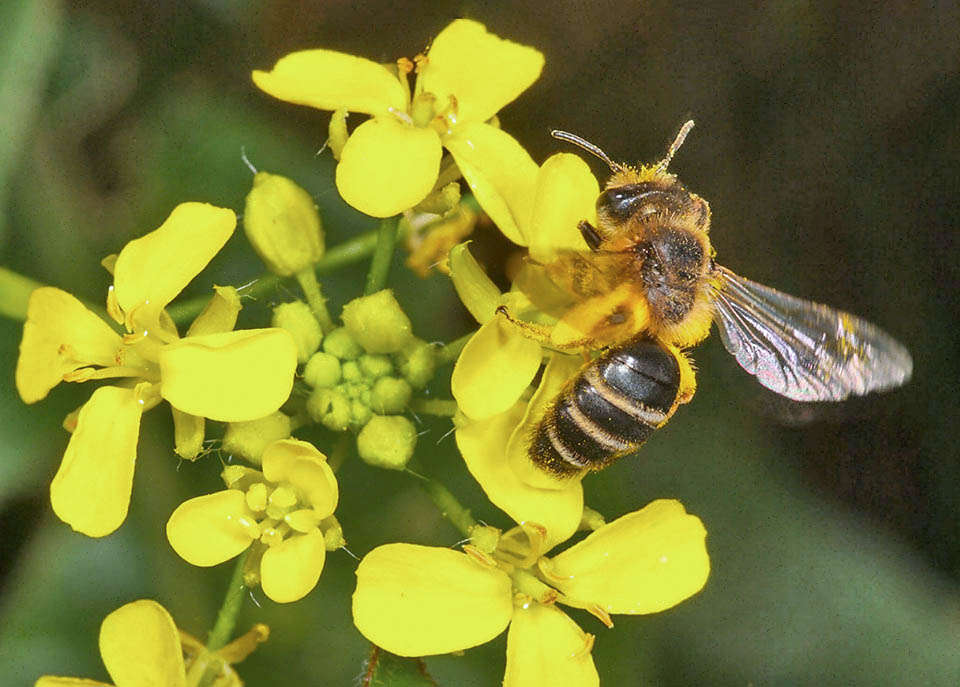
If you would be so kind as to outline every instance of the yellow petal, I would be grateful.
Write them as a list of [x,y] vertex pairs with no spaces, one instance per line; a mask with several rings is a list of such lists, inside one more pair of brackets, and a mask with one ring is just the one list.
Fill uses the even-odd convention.
[[116,530],[124,522],[130,501],[142,407],[135,390],[110,386],[98,388],[80,411],[76,428],[71,437],[61,464],[50,486],[52,507],[57,516],[77,531],[92,537],[104,536]]
[[261,586],[265,594],[272,600],[278,603],[286,603],[296,601],[302,598],[316,586],[324,565],[326,552],[323,535],[318,528],[306,534],[290,536],[277,545],[266,549],[261,562]]
[[523,481],[532,486],[547,489],[565,489],[573,478],[562,479],[558,478],[536,465],[528,456],[528,451],[530,440],[549,406],[554,402],[565,386],[583,366],[582,359],[576,356],[555,353],[548,362],[536,391],[526,407],[523,418],[510,435],[506,449],[507,461],[516,475]]
[[455,98],[457,118],[461,122],[486,121],[506,105],[515,99],[539,77],[544,64],[544,56],[533,48],[506,40],[487,32],[483,25],[472,20],[458,19],[446,27],[435,39],[428,52],[428,61],[421,74],[423,90],[437,96],[439,109],[444,108],[451,97]]
[[267,446],[262,456],[262,466],[264,477],[272,483],[290,482],[314,510],[317,518],[326,518],[335,511],[338,500],[338,485],[335,475],[327,463],[325,456],[310,443],[293,439],[278,440]]
[[508,632],[506,669],[503,683],[503,687],[526,687],[530,685],[549,685],[553,687],[598,687],[599,679],[591,653],[593,638],[585,634],[576,623],[556,607],[530,603],[524,608],[517,608]]
[[113,687],[113,685],[93,680],[81,678],[50,676],[42,676],[35,682],[34,687]]
[[29,299],[15,377],[17,389],[25,403],[33,403],[45,397],[52,388],[62,381],[63,375],[88,365],[109,366],[118,364],[122,346],[120,336],[105,322],[90,311],[77,299],[67,292],[51,287],[41,287],[32,292]]
[[203,310],[192,322],[187,332],[187,337],[232,331],[242,306],[237,289],[231,286],[224,287],[214,286],[214,294]]
[[529,240],[530,254],[534,261],[545,263],[550,262],[555,256],[555,251],[567,249],[586,251],[588,247],[578,228],[578,223],[583,220],[595,223],[595,203],[600,191],[598,183],[587,164],[578,156],[564,153],[551,156],[541,168],[537,178],[537,184],[530,225],[523,230]]
[[585,539],[552,559],[552,572],[564,579],[555,585],[574,606],[598,605],[609,613],[638,614],[655,613],[674,606],[702,589],[709,575],[709,560],[705,545],[706,530],[697,516],[687,514],[680,502],[673,500],[656,500],[641,510],[626,515],[596,530]]
[[496,568],[484,567],[464,554],[453,550],[407,544],[389,544],[376,548],[364,557],[357,569],[357,587],[353,597],[353,619],[358,630],[373,643],[401,656],[424,656],[458,651],[485,643],[500,634],[507,626],[513,612],[511,583],[506,574]]
[[540,344],[517,333],[516,327],[501,317],[495,317],[482,326],[467,343],[458,359],[451,377],[451,389],[461,411],[471,419],[482,419],[491,417],[507,410],[514,404],[533,379],[540,365],[542,354]]
[[179,633],[173,619],[161,605],[151,600],[141,600],[124,605],[107,616],[101,626],[99,641],[101,655],[108,672],[115,683],[121,687],[186,687],[186,678]]
[[528,225],[539,168],[523,147],[508,134],[492,126],[481,123],[459,125],[443,141],[444,146],[449,150],[480,205],[507,238],[518,245],[528,245],[528,240],[521,227]]
[[331,111],[340,109],[374,115],[385,115],[391,109],[406,111],[409,94],[398,78],[382,65],[367,59],[329,50],[315,49],[295,52],[282,57],[269,72],[253,71],[252,78],[257,87],[276,98],[289,102]]
[[238,555],[247,548],[260,533],[253,514],[246,505],[243,491],[230,489],[193,498],[181,504],[170,517],[166,526],[166,534],[169,542],[178,555],[192,565],[206,567],[217,565]]
[[157,327],[160,312],[212,259],[231,236],[237,222],[234,211],[199,202],[189,202],[178,205],[159,228],[142,237],[129,242],[120,253],[115,266],[114,284],[117,301],[125,316],[125,326],[132,331],[142,331]]
[[454,246],[449,253],[449,265],[451,278],[458,295],[465,306],[481,325],[493,318],[496,310],[501,304],[501,292],[473,257],[468,248],[468,241]]
[[189,338],[164,346],[160,351],[161,393],[164,398],[181,411],[221,421],[246,421],[260,418],[276,411],[289,396],[297,363],[297,348],[292,336],[283,329],[244,330]]
[[442,153],[439,136],[433,129],[415,127],[401,122],[392,117],[370,119],[356,128],[344,147],[336,173],[336,184],[342,198],[349,204],[362,212],[375,217],[386,217],[398,214],[413,207],[428,195],[437,181]]
[[506,457],[506,441],[524,413],[524,403],[517,403],[511,410],[489,419],[470,423],[456,430],[457,444],[469,470],[493,503],[520,524],[529,522],[543,526],[547,532],[544,550],[548,550],[556,544],[569,538],[579,527],[583,509],[583,490],[579,480],[570,481],[566,489],[539,489],[521,481],[510,467]]

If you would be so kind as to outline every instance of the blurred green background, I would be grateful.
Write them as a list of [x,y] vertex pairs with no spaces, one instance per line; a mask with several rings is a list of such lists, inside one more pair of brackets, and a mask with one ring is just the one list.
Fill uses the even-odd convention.
[[[625,161],[657,159],[687,116],[698,123],[671,168],[713,207],[713,242],[722,263],[760,282],[866,316],[908,344],[915,359],[914,381],[899,391],[814,409],[782,402],[744,375],[713,336],[694,353],[700,370],[698,395],[637,456],[585,481],[588,503],[612,518],[660,497],[677,497],[706,523],[713,571],[705,591],[671,612],[649,617],[618,617],[612,631],[583,613],[574,618],[597,638],[594,656],[605,685],[954,685],[960,682],[960,455],[957,449],[960,178],[960,12],[956,3],[847,3],[561,2],[526,4],[267,1],[4,0],[0,10],[0,264],[100,303],[109,281],[98,260],[159,223],[182,200],[204,200],[240,210],[251,179],[240,150],[262,169],[291,176],[317,196],[332,244],[371,225],[338,202],[329,155],[314,156],[326,136],[327,115],[271,100],[253,88],[248,74],[294,49],[323,46],[386,61],[419,52],[452,17],[473,16],[499,35],[540,48],[548,59],[542,78],[500,117],[539,162],[561,147],[547,133],[553,126],[576,132]],[[6,370],[0,377],[0,661],[5,685],[26,685],[44,673],[107,679],[95,645],[102,617],[126,601],[150,596],[165,604],[181,627],[203,637],[213,621],[231,564],[211,570],[191,568],[166,544],[162,524],[182,499],[219,488],[217,460],[178,464],[172,453],[169,414],[162,409],[145,416],[130,516],[118,533],[98,541],[73,533],[50,513],[47,488],[68,439],[59,422],[90,393],[88,388],[60,387],[35,408],[22,405],[12,385],[21,324],[0,318],[0,346]],[[317,589],[303,602],[279,607],[260,595],[245,607],[239,630],[261,620],[272,627],[271,639],[240,668],[248,684],[350,685],[358,675],[367,645],[349,622],[355,560],[333,553]],[[459,538],[408,476],[377,471],[353,459],[341,469],[341,518],[351,550],[360,555],[381,543],[400,540],[451,547]],[[455,338],[472,326],[444,277],[418,280],[398,265],[390,277],[420,336],[437,341]],[[443,421],[425,420],[420,459],[490,524],[508,525],[467,476]],[[427,662],[441,685],[495,685],[502,679],[505,637],[487,645]],[[197,284],[246,282],[262,268],[238,235]],[[337,307],[360,291],[365,264],[324,281]],[[268,303],[248,309],[254,322]]]

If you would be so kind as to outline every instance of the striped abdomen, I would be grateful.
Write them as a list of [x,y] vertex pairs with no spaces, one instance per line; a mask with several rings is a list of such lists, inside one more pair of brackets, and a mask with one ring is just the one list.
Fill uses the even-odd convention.
[[564,388],[547,411],[533,434],[529,451],[531,459],[540,467],[558,476],[573,476],[585,469],[598,470],[615,460],[638,449],[657,427],[667,420],[676,401],[680,382],[679,366],[674,354],[651,340],[642,337],[611,349],[584,367]]

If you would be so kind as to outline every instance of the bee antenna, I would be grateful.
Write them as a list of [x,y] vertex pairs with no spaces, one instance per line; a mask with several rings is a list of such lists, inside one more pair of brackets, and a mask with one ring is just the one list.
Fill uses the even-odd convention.
[[612,161],[606,153],[599,147],[574,134],[565,131],[557,130],[551,130],[551,136],[556,139],[571,143],[589,152],[603,161],[610,167],[613,172],[619,172],[623,170],[623,166],[619,163]]
[[688,120],[681,128],[670,147],[664,159],[657,165],[657,172],[665,172],[672,159],[684,142],[687,136],[694,126],[694,120]]

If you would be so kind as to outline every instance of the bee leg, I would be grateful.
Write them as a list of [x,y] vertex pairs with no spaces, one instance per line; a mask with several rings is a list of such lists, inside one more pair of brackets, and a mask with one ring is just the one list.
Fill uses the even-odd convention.
[[537,324],[519,319],[511,315],[506,305],[501,305],[496,309],[496,314],[501,315],[520,329],[525,337],[547,344],[550,340],[550,333],[552,327]]
[[597,250],[602,242],[602,238],[595,228],[588,221],[580,221],[578,224],[578,229],[591,250]]
[[562,350],[575,350],[582,349],[590,343],[589,339],[585,337],[559,343],[554,340],[553,332],[556,325],[542,325],[522,320],[512,316],[506,306],[502,305],[497,308],[496,313],[503,316],[510,322],[519,328],[525,337],[550,346],[552,348]]

